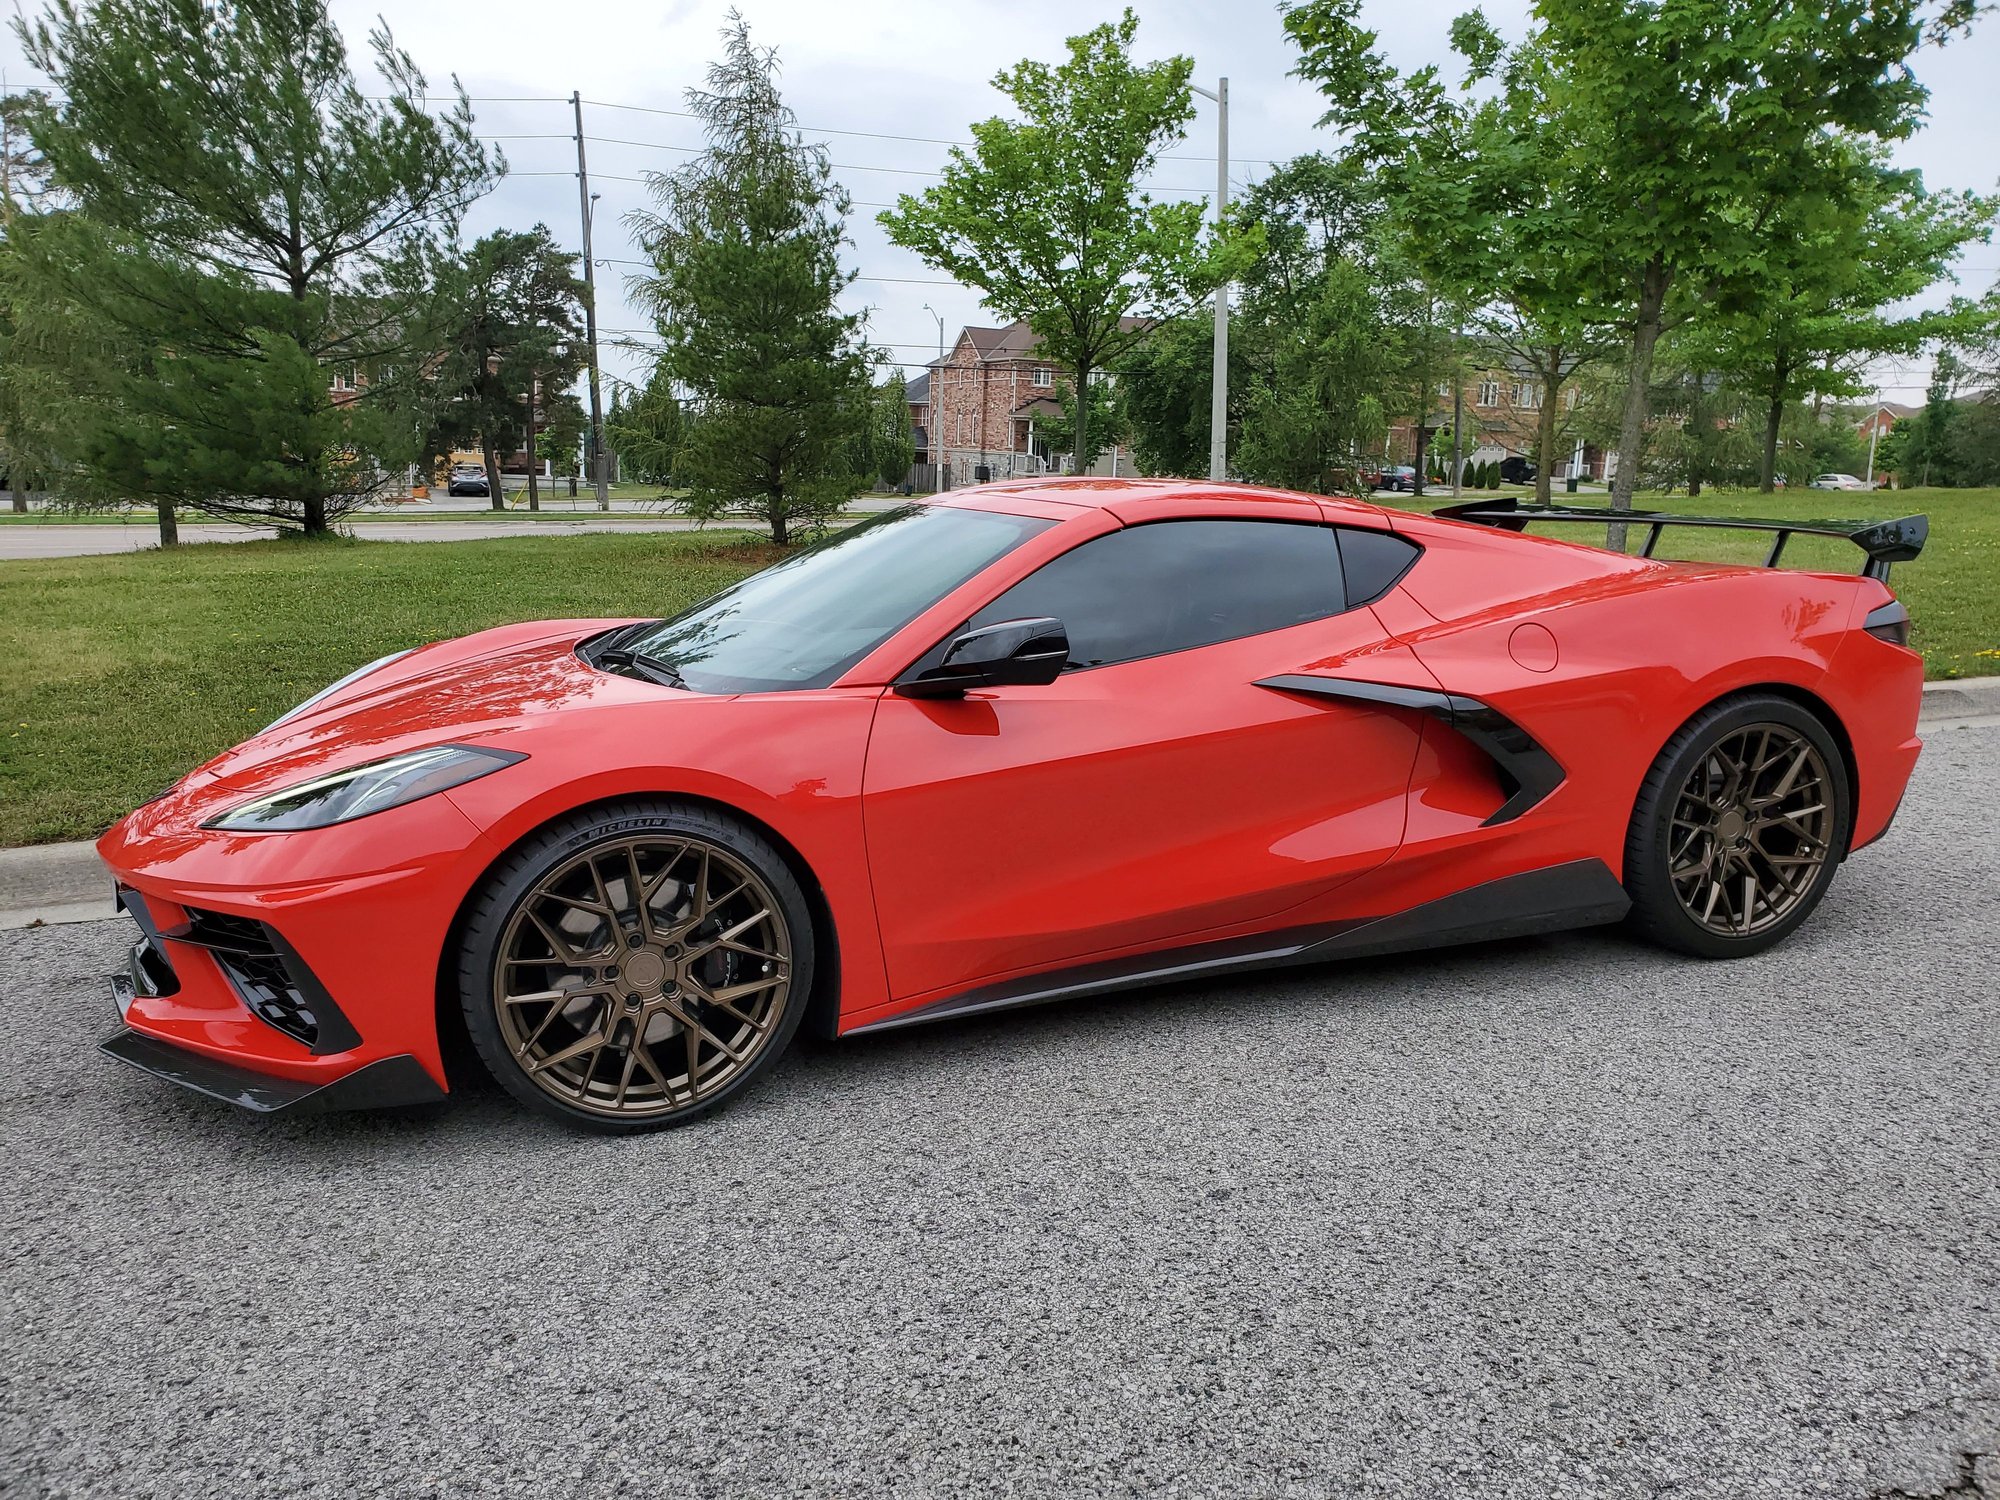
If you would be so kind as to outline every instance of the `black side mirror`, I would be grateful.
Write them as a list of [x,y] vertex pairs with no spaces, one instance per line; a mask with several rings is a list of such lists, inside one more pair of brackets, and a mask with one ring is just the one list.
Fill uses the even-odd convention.
[[1055,681],[1068,662],[1069,646],[1063,622],[1052,617],[1002,622],[963,633],[951,642],[938,666],[917,678],[896,684],[895,693],[909,698],[939,698],[959,696],[974,687],[1009,685],[1044,685]]

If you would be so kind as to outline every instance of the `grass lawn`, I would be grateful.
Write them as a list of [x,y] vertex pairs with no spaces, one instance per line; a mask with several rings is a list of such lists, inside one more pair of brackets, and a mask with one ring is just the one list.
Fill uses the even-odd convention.
[[[389,651],[502,623],[541,617],[671,613],[770,560],[773,550],[745,532],[524,536],[420,545],[348,541],[214,544],[121,555],[0,562],[0,846],[91,837],[133,805],[349,670]],[[1932,678],[2000,673],[2000,491],[1905,491],[1894,494],[1710,495],[1639,503],[1706,513],[1887,516],[1927,510],[1932,537],[1922,559],[1896,568],[1893,585],[1909,605]],[[1757,561],[1768,543],[1751,533],[1669,532],[1671,555]],[[1861,554],[1843,541],[1796,538],[1787,547],[1787,565],[1857,571]],[[1588,541],[1588,528],[1561,527],[1562,534]]]
[[773,550],[743,532],[608,534],[411,544],[352,541],[231,543],[118,555],[0,562],[0,847],[90,837],[142,800],[354,667],[397,649],[532,617],[670,615],[770,560]]

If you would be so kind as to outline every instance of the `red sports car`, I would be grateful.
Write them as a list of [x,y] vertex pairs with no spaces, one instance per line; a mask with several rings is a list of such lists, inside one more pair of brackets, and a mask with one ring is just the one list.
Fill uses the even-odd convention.
[[[1607,513],[1484,503],[1434,518],[1242,485],[1088,479],[989,485],[875,515],[674,617],[525,623],[426,646],[362,667],[126,817],[98,846],[142,935],[115,987],[124,1027],[105,1048],[145,1070],[259,1112],[397,1104],[443,1097],[456,1038],[521,1102],[583,1125],[623,1131],[686,1121],[742,1091],[805,1027],[848,1034],[1162,981],[1620,921],[1685,954],[1732,958],[1765,950],[1808,918],[1848,853],[1884,834],[1916,761],[1921,667],[1885,575],[1923,546],[1923,517],[1876,523],[1740,522],[1641,513],[1638,557],[1524,533],[1529,520],[1604,520]],[[1762,529],[1839,534],[1864,550],[1859,576],[1653,560],[1661,528],[1682,523]]]

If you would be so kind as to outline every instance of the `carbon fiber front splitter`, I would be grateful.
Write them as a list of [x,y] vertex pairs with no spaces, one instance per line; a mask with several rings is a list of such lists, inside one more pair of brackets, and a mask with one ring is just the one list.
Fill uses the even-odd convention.
[[[383,1108],[436,1102],[448,1097],[421,1064],[408,1054],[379,1059],[327,1083],[309,1083],[260,1073],[178,1047],[126,1027],[100,1044],[102,1052],[141,1071],[260,1116],[303,1116],[336,1111]],[[117,974],[111,982],[121,1018],[132,1003],[132,980]]]

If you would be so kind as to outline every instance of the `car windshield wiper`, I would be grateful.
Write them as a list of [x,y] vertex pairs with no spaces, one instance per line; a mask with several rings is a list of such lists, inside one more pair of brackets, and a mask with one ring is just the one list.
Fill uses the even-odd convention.
[[654,683],[685,690],[686,684],[679,670],[667,661],[630,648],[614,647],[600,650],[595,655],[595,665],[629,672]]

